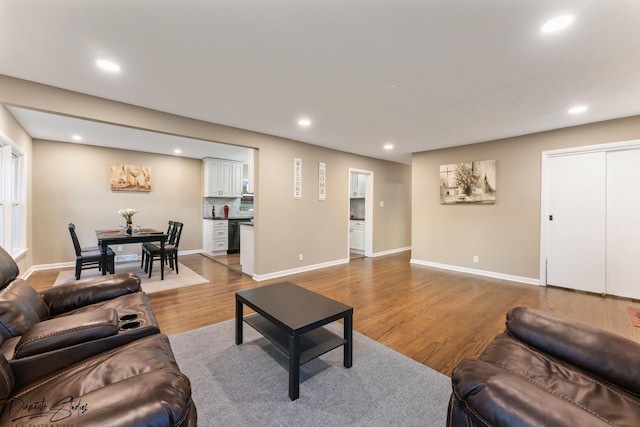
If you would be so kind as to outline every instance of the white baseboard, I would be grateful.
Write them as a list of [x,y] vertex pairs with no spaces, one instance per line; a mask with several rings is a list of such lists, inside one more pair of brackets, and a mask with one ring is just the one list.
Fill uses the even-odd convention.
[[451,265],[437,263],[421,260],[412,259],[410,261],[411,264],[421,265],[431,267],[447,270],[459,272],[500,279],[523,283],[528,284],[541,286],[540,280],[538,279],[512,275],[494,272]]
[[406,246],[408,247],[399,248],[375,253],[371,256],[376,257],[383,256],[398,253],[408,251],[409,251],[413,248],[410,246]]
[[328,262],[310,265],[293,269],[285,270],[264,274],[253,274],[253,280],[260,281],[267,280],[300,273],[324,268],[348,263],[351,261],[347,258],[345,259],[337,260]]

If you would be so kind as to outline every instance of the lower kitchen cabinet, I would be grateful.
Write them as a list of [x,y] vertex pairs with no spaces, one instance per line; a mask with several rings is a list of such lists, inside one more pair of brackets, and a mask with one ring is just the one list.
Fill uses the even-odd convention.
[[203,229],[203,248],[206,254],[207,253],[227,251],[228,247],[228,220],[211,220],[205,219]]
[[349,245],[350,249],[364,251],[365,231],[365,222],[363,221],[351,220],[350,222]]

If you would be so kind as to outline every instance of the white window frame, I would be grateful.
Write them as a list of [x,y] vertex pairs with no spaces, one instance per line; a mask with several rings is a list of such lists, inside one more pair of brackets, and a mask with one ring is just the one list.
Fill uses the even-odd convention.
[[[16,259],[23,255],[27,251],[26,234],[27,211],[26,206],[26,165],[24,153],[9,141],[0,134],[0,207],[2,215],[2,233],[0,237],[0,245]],[[12,162],[15,155],[17,172],[13,173]],[[13,211],[17,209],[17,219]]]

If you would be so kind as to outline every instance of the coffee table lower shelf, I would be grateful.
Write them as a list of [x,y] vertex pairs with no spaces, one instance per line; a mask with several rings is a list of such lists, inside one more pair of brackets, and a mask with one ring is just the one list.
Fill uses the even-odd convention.
[[[306,364],[305,363],[347,343],[347,341],[341,337],[324,328],[320,327],[312,330],[301,335],[300,340],[300,365]],[[288,357],[290,356],[289,347],[289,335],[284,331],[259,314],[251,314],[243,318],[244,321],[260,333],[271,342]]]

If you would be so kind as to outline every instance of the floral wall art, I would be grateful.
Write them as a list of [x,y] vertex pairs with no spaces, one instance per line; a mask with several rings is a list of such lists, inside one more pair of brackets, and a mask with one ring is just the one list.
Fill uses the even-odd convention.
[[496,160],[483,160],[481,161],[472,161],[454,164],[440,165],[440,198],[441,204],[475,203],[486,204],[494,204],[496,200]]
[[110,168],[111,172],[111,191],[134,191],[151,192],[151,171],[149,166],[129,165],[116,163],[112,163]]

